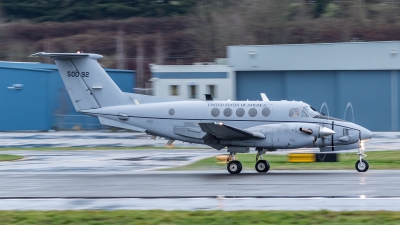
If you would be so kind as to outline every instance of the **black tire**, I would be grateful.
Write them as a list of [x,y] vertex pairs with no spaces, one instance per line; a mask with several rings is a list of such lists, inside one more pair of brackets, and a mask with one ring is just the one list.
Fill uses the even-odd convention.
[[365,172],[369,169],[369,165],[367,161],[363,159],[362,160],[363,163],[360,162],[360,160],[357,161],[355,165],[356,170],[359,172]]
[[255,165],[255,167],[256,171],[261,173],[262,172],[266,172],[270,169],[270,165],[268,161],[266,160],[259,160]]
[[239,174],[241,172],[242,168],[242,164],[240,162],[235,160],[236,161],[230,161],[227,166],[227,169],[230,174]]

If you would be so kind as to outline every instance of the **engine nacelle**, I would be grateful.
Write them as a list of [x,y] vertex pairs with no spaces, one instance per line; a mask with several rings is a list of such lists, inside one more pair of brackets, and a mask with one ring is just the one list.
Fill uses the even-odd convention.
[[317,137],[320,136],[320,126],[318,125],[306,123],[286,123],[284,124],[274,124],[264,125],[253,127],[245,129],[252,132],[258,132],[263,134],[267,137],[264,139],[254,141],[256,147],[261,147],[269,149],[288,149],[306,147],[312,147]]

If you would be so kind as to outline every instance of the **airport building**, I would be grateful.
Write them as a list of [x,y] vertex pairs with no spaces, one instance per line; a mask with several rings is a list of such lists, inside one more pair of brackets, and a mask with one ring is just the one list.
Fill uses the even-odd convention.
[[220,100],[235,99],[235,74],[232,67],[227,65],[210,64],[202,63],[198,63],[194,65],[158,65],[152,64],[150,67],[152,74],[152,94],[156,96],[175,98],[178,100],[184,99],[193,100],[197,100],[204,99],[204,94],[210,94],[216,100]]
[[[400,41],[390,42],[359,42],[320,44],[298,44],[258,46],[244,45],[227,47],[227,67],[233,70],[226,85],[234,85],[230,88],[225,86],[217,87],[219,89],[234,90],[229,99],[244,100],[261,100],[260,93],[264,91],[270,100],[295,100],[307,102],[316,109],[337,118],[355,122],[373,131],[399,131],[399,102]],[[166,98],[168,91],[160,91],[172,85],[181,86],[189,90],[191,74],[187,73],[187,78],[181,66],[172,67],[168,72],[168,77],[179,76],[183,80],[175,80],[173,84],[167,84],[170,78],[161,76],[153,71],[153,78],[158,78],[153,85],[153,93],[161,93]],[[217,85],[217,80],[222,78],[213,76],[213,65],[203,65],[212,71],[207,72],[204,67],[201,76],[207,79],[207,85]],[[196,98],[204,99],[203,95],[210,92],[205,88],[200,88]],[[197,65],[185,66],[185,70],[196,71]],[[186,93],[180,96],[188,100],[191,96]],[[224,95],[218,100],[227,100]],[[162,79],[165,85],[159,86]],[[160,68],[167,68],[170,66],[160,66]],[[175,92],[170,91],[169,97]]]
[[[74,108],[59,74],[58,70],[54,64],[7,62],[0,62],[0,83],[2,86],[0,89],[0,110],[1,114],[0,119],[0,131],[31,131],[33,130],[44,131],[56,129],[101,129],[103,127],[97,118],[77,113]],[[123,92],[132,92],[134,85],[134,80],[135,72],[128,70],[105,69],[107,72],[120,88]]]

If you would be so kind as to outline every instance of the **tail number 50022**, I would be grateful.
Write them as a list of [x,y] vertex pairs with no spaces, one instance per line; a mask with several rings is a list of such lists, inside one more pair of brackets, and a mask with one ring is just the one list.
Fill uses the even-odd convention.
[[89,77],[89,72],[85,72],[73,71],[68,71],[67,74],[68,77]]

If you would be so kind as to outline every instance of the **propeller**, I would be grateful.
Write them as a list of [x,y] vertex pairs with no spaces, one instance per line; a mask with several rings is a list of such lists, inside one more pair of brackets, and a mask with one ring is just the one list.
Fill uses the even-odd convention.
[[354,114],[353,107],[351,102],[348,102],[346,106],[346,107],[343,119],[346,120],[346,118],[347,112],[349,108],[351,109],[352,121],[353,124],[354,122]]
[[[343,120],[349,121],[353,123],[355,119],[353,107],[351,102],[348,102],[345,109],[344,113]],[[326,102],[323,102],[320,108],[320,112],[322,115],[326,115],[323,112],[323,111],[327,113],[327,120],[330,117],[328,105]],[[349,137],[349,134],[343,133],[343,136],[338,138],[340,139],[339,140],[346,142],[351,140],[351,134]],[[359,141],[360,146],[363,150],[364,146],[363,143]],[[340,149],[340,147],[338,146],[337,147],[333,147],[335,150],[336,148]],[[317,148],[318,146],[318,141],[317,143]],[[338,135],[340,135],[339,133]],[[343,145],[342,147],[344,147]]]
[[329,113],[328,104],[325,102],[323,102],[320,109],[320,114],[324,115],[326,115],[322,112],[325,106],[327,113],[328,120],[329,118]]

